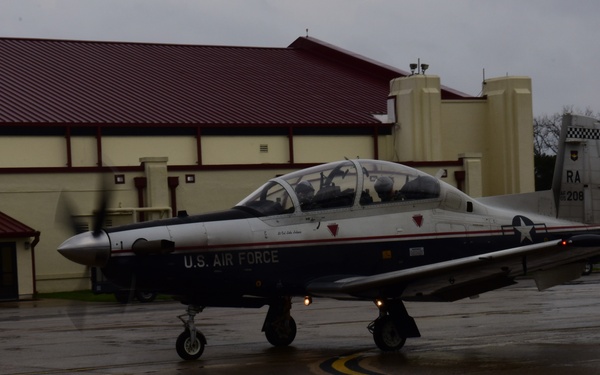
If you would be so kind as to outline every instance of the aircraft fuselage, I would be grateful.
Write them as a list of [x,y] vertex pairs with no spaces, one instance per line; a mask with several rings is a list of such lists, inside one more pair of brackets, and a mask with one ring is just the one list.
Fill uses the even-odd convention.
[[[248,214],[235,208],[227,212],[171,219],[106,230],[111,242],[110,260],[103,270],[108,278],[126,287],[135,279],[136,288],[190,296],[195,299],[214,299],[224,295],[267,297],[286,295],[307,295],[304,285],[307,281],[329,275],[372,275],[477,255],[512,247],[558,239],[578,233],[598,232],[598,228],[531,214],[499,217],[497,212],[492,215],[466,215],[442,209],[432,209],[429,202],[423,208],[407,202],[404,207],[391,203],[388,212],[382,212],[382,207],[375,208],[370,216],[366,207],[357,212],[348,211],[316,213],[308,219],[305,215],[273,218],[244,217]],[[161,248],[137,253],[132,249],[141,238],[149,242],[160,240],[172,241],[174,247],[166,250]]]

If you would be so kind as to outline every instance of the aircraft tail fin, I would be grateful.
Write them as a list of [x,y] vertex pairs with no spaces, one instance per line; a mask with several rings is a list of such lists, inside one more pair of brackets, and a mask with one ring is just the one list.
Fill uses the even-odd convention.
[[563,117],[558,153],[555,166],[552,188],[558,217],[564,219],[592,224],[600,222],[600,121],[590,117],[567,114]]

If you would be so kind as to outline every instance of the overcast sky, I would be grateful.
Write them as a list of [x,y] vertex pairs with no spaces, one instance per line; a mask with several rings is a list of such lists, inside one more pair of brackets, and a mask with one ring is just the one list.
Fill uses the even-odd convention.
[[532,77],[533,87],[533,108],[535,116],[560,112],[565,105],[600,113],[600,19],[600,0],[425,0],[413,1],[391,0],[54,0],[0,0],[0,37],[13,37],[218,45],[286,47],[300,36],[308,35],[374,60],[408,71],[409,64],[418,60],[431,66],[428,73],[440,76],[443,84],[471,95],[479,95],[484,69],[486,78],[511,75]]

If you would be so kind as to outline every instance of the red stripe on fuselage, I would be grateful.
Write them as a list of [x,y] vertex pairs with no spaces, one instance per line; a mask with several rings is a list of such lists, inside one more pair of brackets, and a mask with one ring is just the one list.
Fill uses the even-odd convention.
[[[293,247],[326,244],[332,244],[364,242],[380,242],[388,240],[419,239],[433,239],[454,238],[466,236],[473,237],[482,237],[487,235],[494,236],[507,237],[505,230],[501,229],[495,230],[470,231],[458,232],[439,232],[399,235],[359,237],[320,239],[312,240],[282,241],[249,243],[239,243],[199,246],[181,247],[175,247],[174,252],[180,252],[216,251],[232,249],[237,249],[242,250],[259,248],[263,249],[271,247]],[[564,233],[571,236],[573,231],[578,232],[586,232],[594,230],[600,230],[600,226],[591,227],[587,226],[561,226],[559,227],[547,227],[544,233],[549,233],[560,234],[560,231],[570,230],[570,233]],[[135,255],[131,249],[125,249],[121,250],[112,250],[110,255],[124,256]]]

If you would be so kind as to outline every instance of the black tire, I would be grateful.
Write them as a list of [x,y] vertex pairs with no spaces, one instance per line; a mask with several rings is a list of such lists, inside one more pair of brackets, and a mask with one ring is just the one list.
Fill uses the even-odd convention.
[[582,275],[586,276],[591,274],[593,270],[593,263],[589,261],[586,261]]
[[151,302],[155,300],[157,296],[157,293],[153,292],[148,292],[136,291],[135,294],[136,299],[137,299],[141,302],[146,303]]
[[373,337],[377,347],[383,351],[395,351],[399,350],[404,346],[406,339],[399,330],[393,319],[388,315],[379,318],[374,322],[373,333]]
[[181,333],[177,339],[176,344],[176,350],[179,356],[184,360],[195,360],[201,357],[203,353],[205,347],[206,341],[204,337],[200,332],[196,332],[196,338],[195,342],[191,342],[191,336],[190,331],[186,329],[185,331]]
[[296,336],[297,330],[296,324],[294,319],[291,317],[288,319],[281,319],[281,320],[272,322],[266,326],[265,331],[265,335],[269,343],[277,347],[282,347],[290,345],[294,340]]

